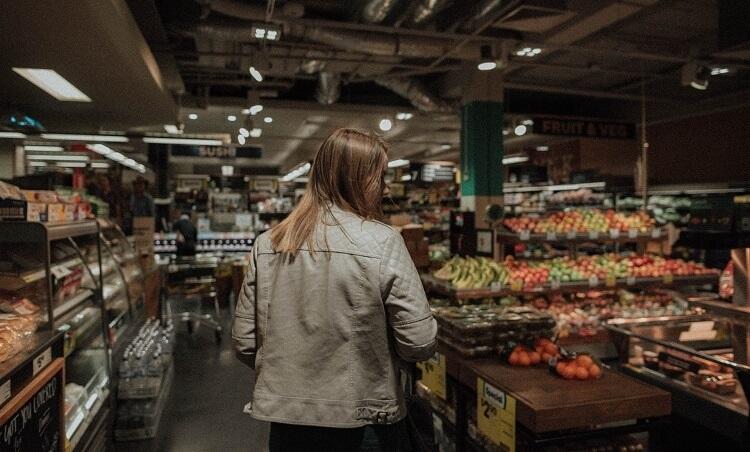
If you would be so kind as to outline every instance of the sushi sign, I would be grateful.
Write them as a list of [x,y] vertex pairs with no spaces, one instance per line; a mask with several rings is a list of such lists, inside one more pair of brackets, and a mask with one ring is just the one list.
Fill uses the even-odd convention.
[[630,123],[589,120],[567,119],[544,117],[532,118],[533,122],[533,133],[544,135],[596,138],[613,139],[624,139],[631,140],[636,138],[636,129],[634,124]]
[[179,145],[172,145],[171,150],[171,155],[176,156],[195,157],[229,159],[238,158],[246,158],[257,159],[262,157],[262,148],[258,146],[201,146]]

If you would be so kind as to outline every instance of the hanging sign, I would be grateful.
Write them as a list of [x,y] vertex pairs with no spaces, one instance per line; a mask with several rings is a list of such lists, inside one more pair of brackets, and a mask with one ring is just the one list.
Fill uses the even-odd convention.
[[488,384],[483,379],[477,378],[477,425],[479,432],[495,444],[503,446],[509,452],[515,452],[516,448],[516,399],[502,391]]
[[417,367],[421,370],[422,374],[421,382],[435,395],[444,400],[446,399],[446,360],[444,355],[436,352],[434,356],[426,361],[417,363]]
[[229,146],[200,146],[178,145],[172,145],[171,150],[171,156],[197,157],[226,159],[239,158],[244,158],[259,159],[262,155],[262,148],[257,146],[245,146],[241,147]]
[[614,122],[589,120],[566,119],[542,117],[536,117],[531,119],[533,120],[533,133],[537,134],[562,136],[612,139],[626,139],[631,140],[636,138],[636,132],[635,125],[631,123]]

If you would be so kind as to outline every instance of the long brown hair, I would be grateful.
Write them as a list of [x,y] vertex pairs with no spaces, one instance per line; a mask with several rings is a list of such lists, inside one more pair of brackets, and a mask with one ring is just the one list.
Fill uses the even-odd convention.
[[309,173],[308,186],[299,204],[290,215],[270,231],[273,248],[278,252],[294,255],[305,244],[311,252],[315,252],[314,232],[323,215],[333,205],[367,219],[374,219],[382,217],[381,200],[385,186],[384,177],[388,162],[386,144],[381,138],[369,132],[348,128],[343,128],[334,131],[321,145],[316,154]]

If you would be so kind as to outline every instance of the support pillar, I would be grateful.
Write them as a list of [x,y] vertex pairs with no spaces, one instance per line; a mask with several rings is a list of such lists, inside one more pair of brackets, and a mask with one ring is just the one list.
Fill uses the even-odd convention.
[[461,209],[475,212],[475,223],[478,228],[488,228],[485,218],[485,210],[488,204],[502,204],[503,108],[503,84],[502,73],[498,70],[482,72],[477,70],[475,65],[468,65],[465,69],[466,79],[464,83],[463,100],[461,115]]
[[160,144],[149,144],[148,153],[148,161],[155,173],[155,177],[153,194],[155,202],[156,231],[162,231],[166,225],[170,225],[170,203],[164,204],[157,201],[169,198],[168,173],[169,165],[170,149],[168,145]]

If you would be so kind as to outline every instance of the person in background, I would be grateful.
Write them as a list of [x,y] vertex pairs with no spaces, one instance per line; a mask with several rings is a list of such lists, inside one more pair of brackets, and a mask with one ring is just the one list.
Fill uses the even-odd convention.
[[307,190],[295,210],[277,226],[257,238],[235,312],[232,334],[240,358],[257,371],[252,399],[245,410],[258,420],[271,421],[269,451],[358,451],[362,449],[399,452],[411,450],[406,420],[405,381],[409,380],[406,363],[426,360],[434,355],[437,329],[420,278],[400,234],[382,222],[381,199],[386,190],[385,175],[388,161],[386,145],[378,136],[354,129],[338,129],[321,144],[311,168]]
[[153,197],[147,192],[147,180],[141,176],[138,176],[133,183],[133,193],[130,199],[130,209],[131,217],[152,217],[155,213]]
[[177,255],[182,256],[192,256],[196,254],[197,236],[197,230],[191,221],[189,213],[182,213],[179,219],[173,224],[173,230],[177,235],[176,241],[177,251]]

